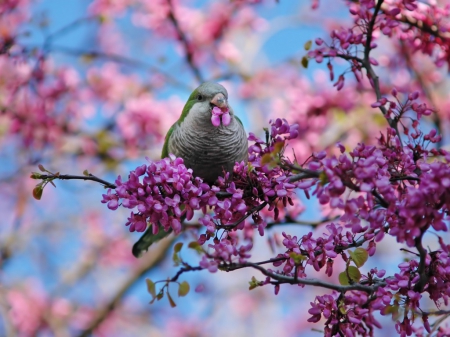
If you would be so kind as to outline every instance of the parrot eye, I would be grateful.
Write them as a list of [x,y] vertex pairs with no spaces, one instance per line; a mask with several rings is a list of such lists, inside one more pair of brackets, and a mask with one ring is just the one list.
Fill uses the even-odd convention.
[[203,97],[200,93],[197,97],[198,102],[199,101],[202,101],[203,99]]

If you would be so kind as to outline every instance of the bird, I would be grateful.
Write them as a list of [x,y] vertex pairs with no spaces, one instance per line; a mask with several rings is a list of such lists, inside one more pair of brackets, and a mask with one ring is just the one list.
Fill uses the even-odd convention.
[[[229,173],[232,177],[233,168],[236,162],[248,161],[248,145],[247,136],[242,123],[228,103],[228,92],[221,84],[213,82],[204,82],[191,93],[178,120],[172,125],[165,137],[161,158],[165,158],[172,154],[183,159],[186,167],[193,170],[193,175],[200,178],[211,186],[225,173]],[[139,257],[151,245],[171,233],[160,230],[154,235],[150,226],[138,241],[134,244],[132,252],[135,257]]]

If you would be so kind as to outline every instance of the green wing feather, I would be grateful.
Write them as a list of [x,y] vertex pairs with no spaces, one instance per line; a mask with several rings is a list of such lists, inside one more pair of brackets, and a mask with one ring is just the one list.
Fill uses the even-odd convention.
[[169,156],[168,146],[169,140],[173,132],[177,125],[180,125],[183,120],[185,119],[193,105],[196,103],[197,99],[197,89],[192,92],[182,111],[182,113],[180,117],[171,127],[167,133],[165,137],[165,140],[162,151],[161,158],[165,158]]
[[171,127],[165,137],[165,141],[162,150],[161,158],[165,158],[169,156],[168,147],[169,140],[178,122],[175,122]]
[[234,114],[235,119],[243,126],[243,124],[241,120],[235,115]]
[[172,229],[166,232],[160,224],[159,226],[159,230],[157,234],[153,234],[153,230],[152,226],[149,226],[145,232],[135,244],[133,245],[132,250],[132,254],[137,258],[138,258],[142,255],[144,251],[147,251],[150,246],[154,243],[159,241],[169,235],[172,231]]
[[[153,234],[152,226],[155,225],[153,223],[151,227],[150,225],[145,232],[140,238],[133,246],[132,251],[133,255],[137,258],[141,256],[153,243],[157,242],[167,236],[172,232],[172,229],[166,232],[164,230],[160,224],[158,224],[159,230],[157,234]],[[175,129],[184,119],[188,114],[190,110],[197,100],[197,90],[194,90],[190,96],[184,107],[181,115],[177,122],[173,124],[165,136],[165,141],[162,150],[161,158],[165,158],[169,156],[169,151],[168,146],[170,137]]]

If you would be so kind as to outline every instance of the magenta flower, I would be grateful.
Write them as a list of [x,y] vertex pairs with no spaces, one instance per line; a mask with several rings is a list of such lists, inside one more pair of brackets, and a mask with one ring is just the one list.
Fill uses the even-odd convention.
[[225,126],[229,125],[231,121],[231,117],[229,113],[229,109],[227,107],[223,110],[218,107],[214,107],[212,110],[211,123],[216,127],[218,127],[221,123]]

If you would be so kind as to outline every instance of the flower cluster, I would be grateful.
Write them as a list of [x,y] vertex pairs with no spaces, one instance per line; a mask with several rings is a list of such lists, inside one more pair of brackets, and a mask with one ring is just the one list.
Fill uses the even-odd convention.
[[[160,224],[166,232],[171,228],[178,234],[181,230],[181,217],[185,216],[189,220],[193,217],[193,211],[205,207],[208,202],[212,204],[216,201],[211,199],[207,193],[210,189],[208,185],[203,183],[201,179],[192,177],[192,170],[185,167],[182,159],[171,155],[171,157],[146,165],[142,165],[130,173],[128,181],[122,182],[120,175],[116,181],[117,188],[114,193],[110,190],[103,197],[102,203],[107,203],[109,209],[114,210],[118,208],[120,199],[122,206],[131,209],[137,208],[137,213],[132,212],[127,223],[130,227],[130,231],[144,231],[147,227],[147,223]],[[155,225],[152,230],[155,235],[158,231],[160,226]],[[204,204],[200,204],[200,199],[203,195]]]
[[286,260],[281,260],[274,263],[275,268],[284,265],[281,272],[283,275],[303,278],[307,277],[306,270],[307,265],[311,265],[317,272],[326,266],[326,275],[331,276],[333,272],[333,264],[331,259],[333,259],[354,241],[354,236],[350,232],[342,233],[343,228],[333,223],[327,225],[328,234],[322,236],[314,239],[311,232],[299,239],[295,236],[289,235],[283,232],[283,239],[282,243],[287,250],[284,254],[280,254],[276,257],[284,257]]
[[376,320],[373,314],[376,310],[372,305],[366,306],[372,299],[367,293],[359,291],[352,291],[345,294],[345,295],[334,293],[331,295],[327,294],[322,296],[317,296],[314,302],[311,302],[311,308],[307,311],[313,316],[308,319],[309,322],[316,322],[320,320],[322,316],[326,319],[325,324],[324,336],[329,337],[338,335],[339,333],[343,333],[347,336],[372,336],[374,328],[381,328],[381,324]]

